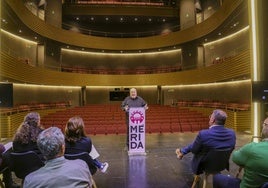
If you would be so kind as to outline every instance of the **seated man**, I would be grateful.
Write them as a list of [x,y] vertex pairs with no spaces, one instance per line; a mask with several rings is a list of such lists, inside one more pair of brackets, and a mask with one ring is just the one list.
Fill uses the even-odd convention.
[[202,173],[203,169],[198,168],[200,163],[204,158],[208,152],[209,150],[214,149],[228,149],[226,148],[234,149],[236,141],[236,139],[235,132],[232,130],[224,127],[225,122],[227,117],[227,115],[224,111],[217,109],[218,110],[214,110],[212,114],[210,115],[209,124],[210,125],[209,129],[203,130],[200,131],[194,141],[194,142],[185,147],[180,149],[176,149],[176,153],[178,158],[182,160],[183,156],[190,152],[192,152],[194,155],[192,162],[192,167],[193,173],[197,175]]
[[266,182],[268,182],[268,165],[267,161],[268,153],[268,118],[266,118],[262,126],[262,141],[258,143],[252,142],[243,146],[238,150],[233,152],[232,158],[233,162],[240,166],[244,168],[244,174],[240,184],[240,179],[233,177],[225,175],[219,174],[215,175],[213,179],[213,188],[223,188],[228,187],[237,188],[241,187],[246,188],[259,188]]
[[59,128],[55,127],[51,127],[41,132],[38,137],[37,142],[38,147],[46,160],[45,166],[27,175],[24,181],[23,187],[32,188],[40,187],[75,188],[87,188],[92,186],[91,175],[88,167],[86,163],[80,159],[74,160],[68,160],[64,158],[65,144],[65,139],[63,134]]

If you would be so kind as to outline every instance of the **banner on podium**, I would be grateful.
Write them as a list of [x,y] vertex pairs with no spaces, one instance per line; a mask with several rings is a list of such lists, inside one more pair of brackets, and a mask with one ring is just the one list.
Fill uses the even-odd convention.
[[129,113],[129,149],[128,154],[131,155],[142,155],[146,154],[145,151],[145,109],[141,107],[142,108],[130,108]]

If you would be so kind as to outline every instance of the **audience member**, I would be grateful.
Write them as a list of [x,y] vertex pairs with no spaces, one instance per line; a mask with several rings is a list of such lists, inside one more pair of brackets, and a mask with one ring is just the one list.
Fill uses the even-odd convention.
[[40,123],[40,117],[39,113],[35,112],[30,112],[24,117],[24,121],[23,122],[19,127],[16,133],[15,134],[13,141],[13,151],[16,152],[21,152],[32,151],[36,152],[42,159],[42,155],[37,146],[37,145],[36,141],[39,134],[43,129]]
[[[37,146],[37,145],[36,141],[39,134],[43,129],[40,124],[40,117],[39,113],[35,112],[29,112],[24,118],[24,120],[19,127],[16,132],[13,139],[13,143],[12,149],[7,150],[4,154],[3,157],[5,167],[6,166],[10,166],[11,161],[10,160],[10,152],[20,152],[33,151],[37,153],[40,157],[42,159],[44,158],[43,157]],[[12,177],[10,170],[8,170],[6,175],[4,173],[4,180],[5,184],[10,186],[11,187],[17,187],[17,185],[13,182]]]
[[252,142],[243,146],[238,150],[233,152],[231,159],[236,164],[244,168],[244,172],[242,180],[228,175],[218,174],[213,177],[213,188],[224,188],[228,187],[237,188],[241,187],[242,188],[259,188],[266,182],[268,182],[268,165],[267,161],[268,153],[268,118],[266,118],[262,126],[262,141],[258,143]]
[[[86,152],[90,154],[92,150],[92,142],[90,138],[86,136],[86,134],[84,128],[84,122],[82,118],[77,116],[70,118],[67,123],[65,129],[65,147],[66,145],[65,153],[68,154],[75,154],[79,153]],[[94,158],[91,163],[93,163],[101,172],[105,173],[109,165],[107,162],[101,163],[103,162],[98,161],[96,157],[91,156],[91,158]]]
[[2,144],[0,144],[0,168],[2,164],[2,155],[5,151],[6,150],[4,145]]
[[182,157],[191,151],[194,155],[192,162],[192,167],[193,173],[197,175],[203,172],[203,169],[199,169],[199,165],[202,161],[209,150],[214,149],[228,149],[226,148],[234,149],[236,141],[236,137],[235,132],[231,129],[225,128],[224,126],[227,116],[227,115],[224,111],[217,109],[218,110],[214,110],[209,119],[209,129],[201,130],[193,142],[187,146],[180,149],[176,149],[176,153],[178,158],[180,159],[184,158]]
[[125,111],[126,113],[126,122],[127,132],[126,145],[128,149],[129,147],[129,109],[132,108],[144,107],[147,111],[148,107],[147,103],[144,100],[144,99],[137,95],[137,91],[136,88],[131,88],[130,91],[130,95],[124,99],[124,100],[121,105],[121,109]]
[[87,188],[92,186],[92,177],[90,173],[89,169],[86,163],[80,159],[74,160],[69,160],[64,158],[65,144],[65,139],[63,134],[59,128],[55,127],[51,127],[46,129],[40,133],[37,140],[37,144],[39,149],[45,158],[46,162],[45,166],[27,175],[24,181],[23,187],[28,188],[46,187],[69,188]]
[[5,167],[9,167],[9,158],[6,157],[8,156],[7,154],[11,151],[10,149],[5,147],[5,145],[1,144],[0,145],[0,170],[4,170],[3,173],[3,181],[5,185],[5,188],[19,188],[20,186],[16,184],[13,180],[11,170],[8,168]]

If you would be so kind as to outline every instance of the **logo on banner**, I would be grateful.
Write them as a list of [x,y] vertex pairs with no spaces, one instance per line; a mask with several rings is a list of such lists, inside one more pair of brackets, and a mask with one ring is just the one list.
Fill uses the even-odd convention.
[[133,111],[130,116],[130,119],[132,123],[139,124],[143,122],[144,118],[144,116],[142,112],[140,111]]

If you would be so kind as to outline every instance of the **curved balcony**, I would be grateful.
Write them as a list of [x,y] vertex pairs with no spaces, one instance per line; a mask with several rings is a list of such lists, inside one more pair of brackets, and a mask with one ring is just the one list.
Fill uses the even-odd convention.
[[[139,86],[154,85],[175,85],[186,84],[209,83],[218,82],[235,79],[236,78],[242,79],[250,76],[250,51],[248,50],[228,59],[222,63],[216,64],[212,66],[191,70],[177,72],[149,74],[129,75],[115,75],[93,74],[69,73],[49,70],[39,67],[33,67],[21,62],[15,57],[1,51],[1,66],[0,73],[2,77],[9,79],[9,81],[13,80],[24,83],[42,84],[49,85],[83,86],[85,85],[98,86],[111,86],[116,85],[120,86],[133,85]],[[19,63],[20,68],[17,67]],[[214,74],[219,73],[221,74]]]
[[64,30],[64,29],[54,27],[54,26],[47,24],[34,15],[25,7],[21,1],[11,0],[6,1],[25,25],[30,28],[35,32],[42,36],[65,44],[87,48],[92,49],[120,50],[136,50],[153,49],[172,46],[185,43],[193,40],[201,38],[206,35],[210,33],[219,27],[229,16],[243,1],[239,0],[231,1],[233,0],[226,0],[221,8],[212,16],[203,22],[192,27],[184,30],[169,33],[165,35],[155,36],[140,38],[109,38],[103,37],[89,36]]

